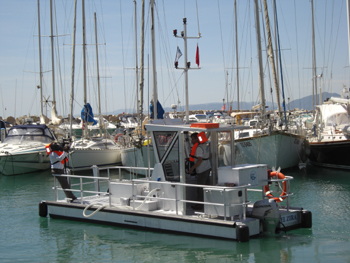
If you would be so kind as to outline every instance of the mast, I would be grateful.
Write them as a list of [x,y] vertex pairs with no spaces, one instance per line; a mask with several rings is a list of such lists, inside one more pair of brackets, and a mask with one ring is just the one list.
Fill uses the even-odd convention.
[[135,65],[135,69],[136,79],[135,77],[136,83],[136,109],[140,108],[139,107],[139,95],[138,91],[139,87],[138,74],[138,60],[137,43],[137,9],[137,5],[136,0],[134,0],[134,8],[135,32]]
[[[276,65],[276,75],[279,76],[279,60],[278,51],[277,28],[276,10],[277,11],[276,1],[273,1],[274,6],[273,11],[274,9],[274,20],[275,36],[275,55],[276,61],[275,59]],[[277,84],[279,88],[279,79],[277,76]]]
[[255,8],[255,14],[256,32],[258,57],[259,65],[259,89],[261,104],[261,110],[263,117],[265,114],[265,96],[264,92],[263,65],[262,60],[261,43],[260,28],[259,13],[258,0],[254,0]]
[[265,17],[267,33],[268,37],[268,55],[270,60],[273,76],[277,101],[278,111],[279,115],[281,112],[280,97],[279,93],[279,89],[277,79],[276,70],[273,52],[272,41],[271,33],[270,28],[269,18],[268,13],[267,4],[266,0],[263,1],[264,5]]
[[[181,36],[177,36],[177,32],[176,28],[173,32],[175,37],[182,38],[184,39],[184,52],[185,66],[184,68],[180,68],[175,65],[176,69],[183,69],[185,74],[185,85],[186,103],[186,123],[190,122],[189,121],[189,104],[188,85],[188,71],[190,68],[190,62],[187,61],[187,39],[197,39],[201,37],[201,35],[199,31],[197,37],[187,37],[187,19],[183,17],[184,31],[181,32]],[[194,69],[200,69],[199,67],[197,68],[191,68]]]
[[154,118],[156,121],[158,113],[157,110],[158,101],[157,86],[156,68],[156,64],[155,45],[155,33],[154,14],[154,0],[151,0],[151,27],[152,47],[152,58],[153,78],[153,106]]
[[140,137],[141,135],[142,124],[143,116],[143,98],[144,78],[144,24],[145,6],[145,2],[146,1],[142,0],[141,9],[141,40],[140,69],[140,76],[139,89],[140,97],[139,95],[140,100],[139,105],[139,119],[140,125],[139,123],[140,129]]
[[350,0],[347,0],[347,15],[348,31],[348,40],[349,56],[349,64],[350,62]]
[[316,104],[318,104],[317,99],[317,87],[316,68],[316,63],[315,44],[315,39],[314,20],[314,9],[313,0],[311,0],[312,19],[312,53],[313,75],[312,80],[313,78],[313,109],[315,109],[315,97],[316,99]]
[[100,90],[100,83],[99,66],[98,48],[97,35],[97,25],[96,16],[96,12],[94,12],[95,31],[95,37],[96,55],[96,61],[97,75],[98,93],[99,117],[99,123],[100,135],[102,138],[102,128],[103,120],[101,116],[101,107]]
[[185,65],[184,74],[185,72],[185,84],[186,102],[186,123],[190,122],[189,121],[189,104],[188,85],[188,69],[189,67],[187,53],[187,19],[185,18],[183,18],[184,32],[184,43],[185,49],[184,53]]
[[42,77],[42,63],[41,44],[41,38],[40,19],[40,0],[37,0],[38,16],[38,35],[39,53],[39,67],[40,81],[39,86],[40,84],[40,96],[41,108],[40,123],[45,124],[45,120],[43,114],[43,96]]
[[239,72],[238,55],[238,42],[237,21],[237,11],[236,0],[234,1],[235,15],[235,24],[236,46],[236,68],[237,90],[237,108],[238,112],[240,110],[239,95]]
[[[83,45],[82,43],[83,51],[83,79],[84,97],[84,105],[87,105],[87,92],[86,73],[86,36],[85,31],[86,27],[85,18],[85,0],[82,0],[82,22],[83,40]],[[84,137],[87,137],[87,131],[88,133],[87,125],[86,128],[84,130]]]
[[74,93],[74,82],[75,64],[75,49],[76,31],[76,22],[77,4],[77,0],[75,0],[74,7],[74,13],[73,30],[72,49],[72,59],[71,78],[71,87],[70,106],[70,138],[72,138],[72,130],[73,112]]
[[50,39],[51,37],[51,53],[52,71],[52,79],[53,97],[53,106],[54,114],[57,115],[56,106],[55,89],[55,80],[54,63],[54,42],[53,37],[54,39],[53,32],[53,23],[52,6],[52,0],[50,0],[50,20],[51,34]]

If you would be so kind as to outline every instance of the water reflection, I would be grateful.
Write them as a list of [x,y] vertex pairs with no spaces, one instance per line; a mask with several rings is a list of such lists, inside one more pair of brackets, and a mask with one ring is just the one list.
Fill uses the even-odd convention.
[[273,236],[265,235],[253,238],[248,243],[240,243],[235,241],[210,239],[206,238],[136,230],[115,227],[103,226],[85,223],[71,222],[68,223],[64,220],[48,220],[49,224],[41,223],[39,226],[45,229],[41,232],[49,235],[53,238],[46,238],[51,241],[49,245],[51,250],[57,251],[56,260],[59,261],[64,257],[68,257],[69,261],[86,260],[90,259],[97,260],[103,260],[143,262],[155,262],[159,261],[164,262],[189,262],[220,259],[249,261],[252,260],[258,262],[291,262],[294,248],[300,246],[311,243],[310,233],[295,235],[284,235]]

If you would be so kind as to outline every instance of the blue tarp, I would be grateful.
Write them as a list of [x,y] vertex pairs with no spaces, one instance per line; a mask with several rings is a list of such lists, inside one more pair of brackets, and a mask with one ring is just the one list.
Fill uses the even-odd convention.
[[81,118],[84,122],[85,123],[94,123],[91,125],[96,125],[98,121],[94,120],[94,117],[91,105],[88,102],[86,106],[85,104],[84,107],[81,112]]
[[[163,119],[163,116],[165,112],[162,106],[158,100],[157,103],[157,119]],[[150,104],[150,111],[151,115],[150,118],[152,119],[154,118],[153,105],[153,99]]]

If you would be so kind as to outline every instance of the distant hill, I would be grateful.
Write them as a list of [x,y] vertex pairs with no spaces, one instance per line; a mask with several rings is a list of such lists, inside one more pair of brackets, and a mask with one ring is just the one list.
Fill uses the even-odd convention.
[[[308,110],[312,110],[313,100],[311,95],[295,100],[288,102],[286,99],[286,110],[291,110],[296,108]],[[212,102],[214,103],[197,104],[189,105],[189,110],[220,110],[223,106],[223,102]],[[253,102],[241,102],[240,107],[241,110],[251,110],[252,106],[254,106]],[[322,97],[323,97],[323,101],[328,98],[333,97],[340,97],[339,93],[333,93],[323,92]],[[277,109],[277,103],[267,102],[266,105],[268,106],[267,110]],[[125,109],[118,109],[108,114],[116,115],[125,112]],[[234,101],[232,107],[233,111],[237,109],[237,103],[238,102]],[[185,111],[185,106],[179,106],[177,111]],[[164,109],[166,112],[173,111],[170,107],[165,107]],[[127,113],[133,113],[136,111],[133,109],[127,109]],[[144,107],[146,113],[148,109],[148,105]]]

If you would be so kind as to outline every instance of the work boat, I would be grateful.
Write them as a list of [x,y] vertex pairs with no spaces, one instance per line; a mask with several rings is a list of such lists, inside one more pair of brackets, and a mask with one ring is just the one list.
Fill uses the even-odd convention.
[[[234,165],[234,156],[232,155],[232,165],[218,167],[217,149],[219,133],[231,133],[232,139],[234,130],[244,126],[231,126],[223,124],[203,123],[184,124],[180,119],[151,120],[145,126],[148,134],[152,139],[156,163],[153,168],[134,168],[138,169],[149,169],[151,173],[143,178],[135,178],[132,173],[128,179],[121,177],[112,179],[110,168],[108,168],[107,176],[98,176],[103,168],[93,167],[94,177],[89,176],[67,175],[72,181],[72,190],[78,198],[74,201],[63,198],[62,190],[55,182],[55,201],[42,201],[39,205],[39,216],[57,218],[144,229],[174,232],[185,234],[237,240],[241,242],[249,241],[250,237],[265,232],[275,233],[299,228],[310,228],[312,224],[312,213],[300,207],[291,206],[290,177],[274,171],[268,176],[267,165],[261,164]],[[211,162],[212,166],[211,177],[211,185],[195,185],[196,179],[187,173],[186,160],[189,155],[189,137],[192,132],[199,132],[202,138],[210,137]],[[269,188],[271,182],[283,183],[283,193],[277,193],[273,188]],[[197,200],[197,187],[203,190],[204,202]],[[202,204],[203,208],[198,211],[198,204]],[[234,149],[234,139],[230,145]],[[122,166],[112,168],[122,170]],[[164,137],[171,138],[164,141]]]
[[0,172],[5,175],[13,175],[34,172],[41,170],[45,170],[50,168],[50,163],[49,156],[46,154],[45,145],[57,139],[54,134],[46,125],[40,125],[28,124],[26,125],[18,125],[11,127],[6,138],[3,143],[0,143]]

